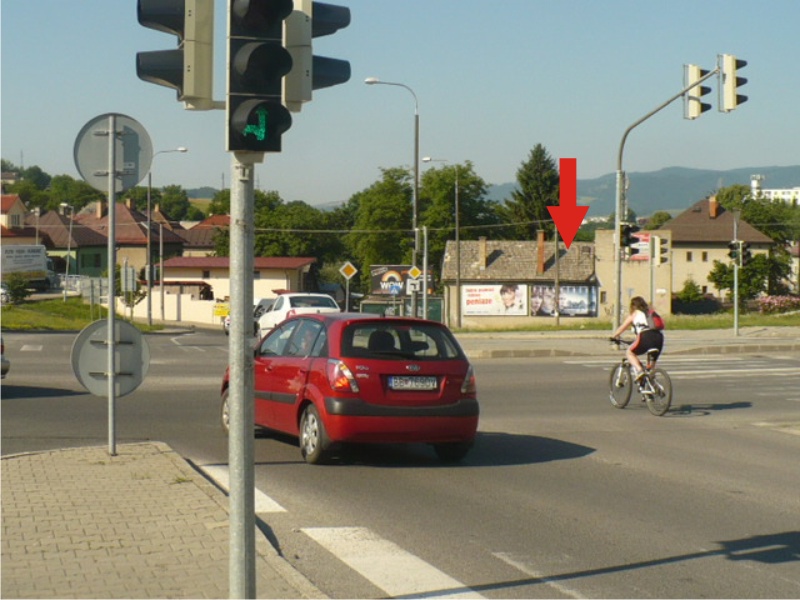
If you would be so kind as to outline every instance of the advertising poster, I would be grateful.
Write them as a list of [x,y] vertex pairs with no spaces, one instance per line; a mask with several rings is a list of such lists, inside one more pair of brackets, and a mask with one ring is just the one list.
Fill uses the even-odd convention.
[[462,287],[462,316],[481,316],[524,315],[528,314],[527,286],[513,283],[498,285],[493,284],[481,285],[468,285]]
[[374,265],[370,267],[371,287],[371,294],[378,295],[407,295],[407,280],[409,276],[410,265]]
[[[597,316],[597,308],[596,287],[581,285],[561,285],[560,290],[560,306],[559,315],[564,316]],[[531,286],[531,299],[530,304],[532,316],[553,316],[555,311],[555,286],[551,284]]]

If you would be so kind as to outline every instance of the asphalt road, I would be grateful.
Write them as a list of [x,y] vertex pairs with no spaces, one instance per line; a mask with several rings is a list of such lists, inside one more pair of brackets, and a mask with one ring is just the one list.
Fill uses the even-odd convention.
[[[354,447],[336,466],[314,467],[304,464],[294,440],[269,436],[257,438],[255,475],[259,498],[273,501],[259,505],[265,531],[291,563],[331,597],[443,596],[511,598],[562,597],[721,597],[797,598],[800,594],[800,376],[800,354],[665,357],[661,365],[671,372],[676,389],[672,412],[655,418],[635,398],[626,410],[615,410],[606,399],[609,360],[577,357],[475,360],[482,411],[479,442],[461,466],[443,466],[425,446]],[[152,357],[149,375],[138,391],[117,401],[117,441],[163,440],[202,469],[225,474],[228,444],[219,427],[219,382],[227,357],[227,339],[218,331],[181,336],[148,336]],[[84,393],[70,372],[69,351],[74,334],[3,334],[13,368],[2,388],[2,453],[107,443],[107,401]]]

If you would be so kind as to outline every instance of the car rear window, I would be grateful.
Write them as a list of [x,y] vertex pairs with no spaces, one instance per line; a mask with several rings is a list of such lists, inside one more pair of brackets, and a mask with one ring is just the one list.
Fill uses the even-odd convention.
[[290,306],[294,308],[307,307],[323,307],[338,308],[338,306],[332,298],[320,297],[296,297],[292,298],[289,298]]
[[460,348],[450,332],[445,328],[423,323],[355,323],[347,327],[343,333],[341,355],[347,357],[428,360],[459,359],[463,357]]

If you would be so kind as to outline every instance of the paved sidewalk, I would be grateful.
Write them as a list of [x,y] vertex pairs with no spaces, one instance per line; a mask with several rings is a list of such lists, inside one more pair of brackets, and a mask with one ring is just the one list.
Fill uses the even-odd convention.
[[[2,578],[0,594],[3,598],[228,598],[229,544],[227,496],[190,466],[167,445],[155,442],[117,446],[118,456],[110,457],[106,447],[79,448],[2,457]],[[257,530],[256,589],[258,598],[325,598],[324,594],[290,566]]]

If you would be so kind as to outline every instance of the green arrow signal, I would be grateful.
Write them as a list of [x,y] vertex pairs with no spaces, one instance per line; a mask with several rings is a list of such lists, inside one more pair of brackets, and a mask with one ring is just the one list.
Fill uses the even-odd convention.
[[255,111],[258,116],[258,125],[248,124],[245,128],[242,135],[246,136],[250,134],[254,135],[257,141],[262,141],[266,138],[267,128],[267,119],[268,113],[267,109],[260,105]]

